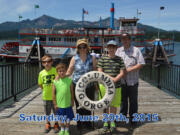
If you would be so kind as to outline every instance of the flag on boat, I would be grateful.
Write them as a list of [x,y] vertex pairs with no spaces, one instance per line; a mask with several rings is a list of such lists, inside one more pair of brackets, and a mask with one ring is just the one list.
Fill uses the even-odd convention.
[[20,14],[19,16],[19,19],[23,18]]
[[164,10],[166,8],[162,6],[161,5],[160,10]]
[[141,13],[137,8],[137,15],[141,15]]
[[142,14],[139,10],[138,13],[140,16]]
[[83,14],[88,14],[88,11],[86,9],[85,11],[83,7]]
[[33,7],[38,8],[39,8],[39,5],[36,5]]

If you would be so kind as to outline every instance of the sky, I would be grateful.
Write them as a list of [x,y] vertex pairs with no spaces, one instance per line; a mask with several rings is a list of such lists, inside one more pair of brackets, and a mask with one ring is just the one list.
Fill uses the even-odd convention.
[[[89,15],[85,15],[85,21],[98,21],[100,17],[104,19],[110,16],[110,10],[112,1],[115,7],[115,18],[123,17],[128,18],[137,17],[137,10],[142,13],[138,17],[140,18],[139,22],[148,25],[164,29],[165,30],[176,30],[180,31],[180,0],[0,0],[0,24],[7,21],[11,21],[15,22],[19,21],[19,14],[23,17],[20,21],[27,19],[33,20],[34,19],[45,14],[59,19],[71,20],[80,21],[82,20],[82,8],[88,11]],[[165,10],[160,10],[161,5],[165,7]],[[35,9],[34,4],[39,5],[39,8]]]

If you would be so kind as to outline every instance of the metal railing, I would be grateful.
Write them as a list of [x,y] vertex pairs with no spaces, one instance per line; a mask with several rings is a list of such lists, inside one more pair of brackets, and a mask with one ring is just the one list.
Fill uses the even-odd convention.
[[13,99],[16,100],[16,96],[21,93],[28,89],[33,87],[33,86],[37,85],[38,75],[40,70],[39,67],[38,63],[37,62],[35,63],[20,63],[12,64],[0,65],[0,103],[1,103],[11,98],[15,98]]
[[158,87],[158,88],[167,90],[177,95],[180,95],[180,65],[173,65],[173,64],[169,66],[165,65],[166,64],[162,64],[155,67],[150,66],[152,65],[146,65],[141,69],[140,74],[141,79],[142,79]]

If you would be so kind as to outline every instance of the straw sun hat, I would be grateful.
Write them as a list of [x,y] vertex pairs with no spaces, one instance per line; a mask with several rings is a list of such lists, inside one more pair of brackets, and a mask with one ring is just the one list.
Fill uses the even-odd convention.
[[78,46],[83,44],[87,46],[88,51],[90,51],[90,47],[88,43],[88,40],[84,38],[83,39],[79,39],[77,42],[76,47],[78,53]]

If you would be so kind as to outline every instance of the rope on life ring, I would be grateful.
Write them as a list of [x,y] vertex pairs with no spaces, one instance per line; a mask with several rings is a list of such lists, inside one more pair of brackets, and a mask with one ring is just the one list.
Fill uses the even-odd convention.
[[[112,101],[114,97],[115,93],[115,87],[114,83],[110,77],[104,73],[102,72],[95,71],[91,71],[83,75],[79,80],[76,85],[75,94],[76,98],[78,101],[80,106],[78,107],[80,108],[84,108],[91,111],[94,110],[102,110],[108,107]],[[101,100],[97,101],[93,101],[88,98],[86,94],[86,88],[88,84],[96,81],[98,81],[98,83],[102,83],[104,86],[106,90],[104,97]]]

